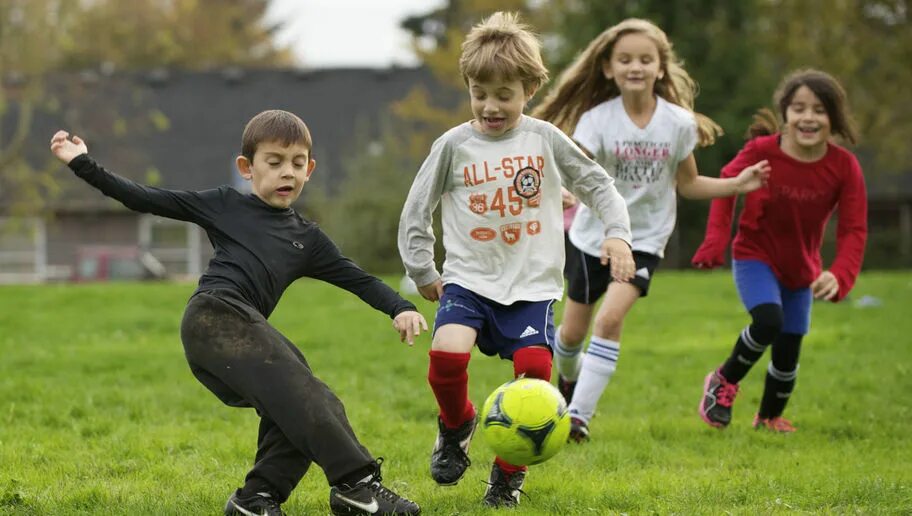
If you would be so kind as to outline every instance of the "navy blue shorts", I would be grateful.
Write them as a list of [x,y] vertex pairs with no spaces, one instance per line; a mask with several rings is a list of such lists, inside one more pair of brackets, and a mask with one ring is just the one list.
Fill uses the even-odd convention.
[[506,359],[511,359],[516,350],[529,346],[544,345],[551,349],[554,341],[553,300],[536,302],[528,301],[519,301],[510,305],[503,305],[474,293],[456,284],[446,284],[444,288],[435,320],[434,331],[446,324],[457,324],[473,328],[478,332],[476,344],[481,352],[490,356],[498,355]]
[[737,290],[744,306],[749,311],[758,305],[772,303],[782,307],[784,316],[782,332],[801,335],[805,335],[809,332],[812,295],[809,287],[793,290],[782,286],[769,266],[760,260],[733,260],[733,273]]

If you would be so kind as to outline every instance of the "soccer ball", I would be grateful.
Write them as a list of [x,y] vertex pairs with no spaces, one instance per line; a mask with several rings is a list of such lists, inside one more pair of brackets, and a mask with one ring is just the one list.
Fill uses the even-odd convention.
[[556,388],[544,380],[521,377],[506,383],[494,390],[485,401],[482,412],[482,432],[485,440],[499,457],[514,465],[533,465],[543,462],[556,454],[566,443],[570,428],[570,419],[565,400]]

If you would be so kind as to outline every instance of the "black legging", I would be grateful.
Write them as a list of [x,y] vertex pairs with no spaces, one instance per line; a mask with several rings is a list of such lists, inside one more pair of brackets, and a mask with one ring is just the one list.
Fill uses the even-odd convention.
[[195,294],[188,303],[181,325],[181,337],[191,370],[198,380],[227,405],[237,407],[254,407],[261,418],[255,464],[247,476],[247,486],[266,485],[283,503],[314,461],[322,468],[331,486],[347,476],[371,464],[374,459],[357,439],[347,419],[342,403],[325,384],[314,376],[300,350],[267,322],[265,318],[228,289]]

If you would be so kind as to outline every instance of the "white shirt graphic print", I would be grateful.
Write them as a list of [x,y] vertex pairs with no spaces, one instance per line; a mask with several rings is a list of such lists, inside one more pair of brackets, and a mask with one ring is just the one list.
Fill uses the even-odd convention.
[[455,283],[479,295],[505,305],[520,301],[539,301],[559,299],[563,292],[563,230],[560,188],[563,181],[596,206],[609,223],[603,233],[629,241],[629,225],[623,200],[617,193],[610,178],[598,164],[588,158],[564,135],[552,125],[524,116],[517,127],[500,137],[489,137],[475,130],[468,122],[450,130],[437,140],[413,183],[400,220],[399,246],[408,274],[419,285],[428,285],[438,278],[433,262],[433,234],[430,230],[431,215],[438,199],[441,205],[445,258],[442,279],[444,284]]
[[[625,111],[620,97],[616,97],[591,109],[582,115],[572,138],[589,151],[616,181],[616,187],[627,203],[633,237],[632,249],[663,257],[665,247],[674,228],[676,217],[676,174],[678,163],[692,153],[697,141],[696,124],[693,114],[687,110],[657,97],[657,105],[651,120],[645,128],[640,128],[634,124]],[[582,205],[577,213],[569,234],[571,242],[584,252],[593,256],[599,256],[603,228],[600,221],[587,206]]]

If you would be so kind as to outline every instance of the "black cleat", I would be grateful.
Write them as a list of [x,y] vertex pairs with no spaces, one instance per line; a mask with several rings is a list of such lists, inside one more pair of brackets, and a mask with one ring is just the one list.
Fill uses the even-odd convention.
[[381,481],[380,466],[383,462],[383,458],[377,458],[375,472],[367,479],[359,482],[352,486],[343,484],[332,487],[330,493],[330,508],[333,515],[337,516],[360,515],[419,515],[421,510],[418,504],[400,496],[382,485]]
[[239,488],[235,493],[231,495],[226,504],[224,511],[225,516],[284,516],[280,505],[269,493],[261,492],[249,497],[241,498]]
[[474,432],[477,426],[479,416],[476,411],[475,416],[455,429],[448,429],[438,415],[438,432],[431,458],[430,470],[432,478],[440,485],[454,485],[460,480],[471,463],[468,454],[469,446]]
[[520,494],[525,494],[522,489],[526,475],[526,471],[520,471],[512,474],[508,474],[501,469],[495,462],[492,469],[488,482],[488,486],[485,492],[483,500],[484,505],[495,508],[500,507],[514,507],[518,505]]
[[570,405],[575,388],[577,384],[577,381],[566,380],[563,376],[559,374],[558,377],[558,390],[563,396],[567,404]]
[[571,417],[570,431],[568,437],[568,442],[582,443],[590,440],[588,426],[586,422],[576,417]]

